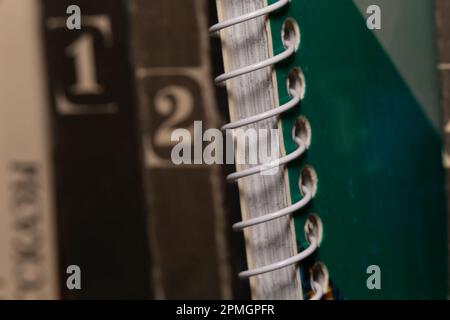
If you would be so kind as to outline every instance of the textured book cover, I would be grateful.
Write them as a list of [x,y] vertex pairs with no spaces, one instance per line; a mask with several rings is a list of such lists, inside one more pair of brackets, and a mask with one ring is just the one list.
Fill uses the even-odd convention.
[[49,129],[48,100],[44,62],[44,55],[40,30],[40,10],[38,1],[2,0],[0,4],[0,165],[0,299],[59,299],[57,260],[55,232],[54,192],[52,176],[53,166],[51,162]]
[[[44,12],[43,25],[46,37],[47,62],[52,103],[49,109],[52,120],[53,152],[57,208],[59,254],[63,298],[71,299],[118,298],[126,299],[133,298],[145,299],[151,297],[150,266],[146,223],[146,212],[143,189],[137,116],[128,51],[128,23],[125,2],[120,0],[79,1],[42,0]],[[69,290],[65,285],[67,267],[77,265],[81,269],[82,290]],[[81,29],[68,29],[66,8],[76,4],[81,10]]]
[[226,233],[228,225],[224,207],[223,177],[220,167],[196,163],[188,165],[175,165],[171,158],[171,152],[177,142],[171,139],[172,132],[177,129],[187,129],[194,135],[194,121],[201,121],[203,131],[211,127],[216,128],[220,125],[210,67],[207,1],[199,0],[177,1],[173,0],[159,1],[131,0],[130,11],[132,46],[141,122],[146,173],[145,174],[150,222],[150,239],[153,265],[152,274],[156,298],[213,298],[232,298],[232,282]]

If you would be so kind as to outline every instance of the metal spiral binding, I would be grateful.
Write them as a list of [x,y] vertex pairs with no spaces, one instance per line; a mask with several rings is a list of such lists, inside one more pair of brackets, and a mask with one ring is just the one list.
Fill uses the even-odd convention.
[[[316,251],[320,244],[321,236],[317,230],[312,230],[310,226],[305,225],[305,233],[309,246],[299,253],[287,259],[268,265],[240,272],[239,277],[243,279],[270,272],[295,264],[303,260]],[[313,191],[311,186],[301,185],[300,188],[303,194],[303,198],[299,201],[289,206],[278,211],[263,216],[242,221],[234,224],[233,229],[237,231],[286,216],[304,207],[310,202],[313,197]],[[307,143],[298,137],[292,136],[298,147],[295,151],[267,164],[263,164],[233,173],[227,176],[227,181],[232,182],[257,173],[275,168],[275,167],[282,166],[300,157],[307,150]],[[263,61],[228,72],[218,76],[215,80],[216,85],[220,85],[229,80],[255,71],[267,67],[272,66],[288,58],[295,53],[297,49],[295,43],[289,42],[285,44],[285,51],[275,56]],[[227,124],[222,127],[222,130],[234,129],[264,120],[281,114],[297,106],[303,97],[301,93],[294,89],[288,89],[292,99],[281,106],[268,111]],[[218,31],[255,18],[266,15],[279,9],[287,5],[292,0],[280,0],[275,3],[250,13],[245,14],[213,25],[209,30],[211,35],[216,35]],[[324,287],[317,281],[311,278],[311,287],[314,293],[310,300],[317,300],[321,299],[324,293]]]

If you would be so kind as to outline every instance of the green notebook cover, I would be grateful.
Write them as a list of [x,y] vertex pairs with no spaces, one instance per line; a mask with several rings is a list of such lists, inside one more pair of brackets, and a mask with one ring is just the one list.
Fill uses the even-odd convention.
[[[447,292],[447,245],[444,179],[441,157],[442,140],[440,130],[438,91],[435,57],[433,2],[428,0],[313,0],[292,0],[288,6],[270,16],[270,22],[274,54],[282,52],[281,30],[284,21],[290,16],[298,22],[301,32],[301,44],[295,56],[275,67],[280,104],[289,101],[285,80],[294,67],[300,66],[306,79],[306,94],[298,109],[282,116],[281,120],[286,152],[293,152],[296,146],[291,137],[292,127],[299,114],[308,119],[312,128],[311,146],[300,160],[288,166],[288,175],[293,203],[302,198],[298,185],[300,172],[305,165],[313,166],[318,176],[318,191],[311,204],[294,215],[299,250],[307,246],[303,231],[307,215],[314,212],[321,217],[324,233],[318,253],[300,265],[305,293],[309,290],[309,273],[313,262],[322,261],[328,269],[332,290],[326,297],[338,299],[445,299]],[[381,7],[381,30],[368,30],[366,9],[371,3]],[[368,289],[367,280],[372,274],[366,271],[372,264],[380,267],[380,289]]]

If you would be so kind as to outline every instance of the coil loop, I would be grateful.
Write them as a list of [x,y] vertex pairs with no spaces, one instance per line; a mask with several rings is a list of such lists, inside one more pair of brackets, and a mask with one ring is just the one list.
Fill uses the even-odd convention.
[[246,228],[253,226],[271,221],[289,215],[302,208],[311,201],[312,197],[313,197],[312,192],[307,186],[303,186],[302,191],[303,189],[304,196],[301,200],[290,206],[273,213],[267,214],[263,216],[239,222],[233,225],[233,230],[240,231]]
[[276,64],[288,58],[295,53],[296,49],[294,44],[289,44],[285,51],[275,56],[260,62],[247,66],[222,74],[215,78],[215,85],[219,85],[231,79],[262,69]]
[[304,153],[306,149],[306,145],[304,141],[299,138],[295,138],[295,142],[297,143],[297,149],[293,152],[281,158],[271,161],[273,162],[263,164],[246,169],[232,173],[227,176],[227,181],[232,182],[254,174],[264,172],[284,165],[300,157]]
[[317,239],[313,237],[308,247],[299,253],[287,259],[268,265],[240,272],[239,275],[240,278],[243,279],[270,272],[287,267],[291,265],[296,264],[301,261],[308,257],[313,253],[314,253],[319,246]]
[[259,114],[227,124],[222,126],[221,130],[225,131],[226,130],[235,129],[241,127],[267,119],[281,114],[288,111],[294,107],[298,105],[302,98],[301,94],[295,90],[290,90],[292,98],[290,101],[281,106]]
[[216,24],[210,27],[209,32],[213,35],[217,33],[217,32],[221,30],[246,21],[254,19],[261,16],[266,15],[279,9],[283,7],[288,4],[291,0],[279,0],[279,1],[266,7],[260,9],[225,21]]
[[[305,235],[308,243],[307,247],[295,255],[287,259],[264,266],[240,272],[239,277],[244,279],[281,269],[300,262],[311,255],[318,249],[322,236],[322,232],[320,219],[316,216],[312,215],[313,219],[308,219],[305,225]],[[313,186],[301,184],[300,189],[303,194],[302,199],[290,206],[269,214],[239,222],[233,225],[233,229],[237,231],[274,220],[291,214],[307,205],[311,200],[315,192]],[[257,173],[266,171],[286,164],[300,157],[306,151],[309,141],[295,136],[293,138],[297,145],[297,149],[293,152],[269,163],[259,165],[233,173],[227,176],[227,181],[232,182]],[[281,53],[263,61],[228,72],[222,74],[215,78],[216,85],[222,84],[229,80],[266,67],[274,65],[288,58],[296,52],[297,48],[295,41],[284,41],[285,50]],[[304,94],[301,89],[291,87],[289,90],[291,100],[281,106],[277,107],[265,112],[232,122],[225,125],[220,129],[224,130],[231,130],[264,120],[281,114],[290,110],[299,104]],[[290,0],[280,0],[275,3],[266,7],[216,24],[211,27],[209,31],[211,35],[216,35],[218,31],[235,25],[273,12],[289,4]],[[322,298],[324,294],[324,287],[315,279],[311,279],[311,286],[313,293],[310,300],[318,300]],[[300,81],[304,82],[303,77]]]
[[[286,59],[296,52],[296,47],[293,43],[289,43],[286,47],[286,50],[279,54],[266,60],[247,66],[222,74],[215,78],[215,84],[219,85],[229,80],[258,70],[266,67],[274,65]],[[210,34],[214,34],[223,29],[248,21],[275,11],[287,5],[291,0],[279,0],[278,2],[250,13],[245,14],[213,25],[210,29]]]
[[315,215],[310,215],[307,220],[304,227],[305,237],[309,245],[303,250],[297,254],[291,257],[281,261],[268,265],[244,271],[239,273],[239,278],[244,279],[255,276],[287,267],[291,265],[296,264],[305,259],[315,252],[318,248],[320,244],[322,237],[322,231],[321,222],[319,217]]

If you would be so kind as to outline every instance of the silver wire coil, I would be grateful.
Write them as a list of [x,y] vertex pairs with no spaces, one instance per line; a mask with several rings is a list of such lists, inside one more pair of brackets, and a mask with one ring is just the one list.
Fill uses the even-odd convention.
[[[240,272],[239,277],[244,279],[284,268],[291,265],[296,264],[305,259],[316,251],[320,244],[320,237],[315,234],[306,235],[309,246],[297,254],[287,259],[264,266]],[[233,225],[233,230],[238,231],[289,215],[304,207],[310,202],[313,197],[313,190],[307,186],[301,184],[300,189],[303,194],[303,198],[290,206],[275,212],[258,217],[239,222]],[[263,61],[228,72],[222,74],[215,78],[216,85],[220,85],[229,80],[276,64],[288,58],[296,52],[296,46],[293,42],[288,42],[283,52]],[[233,173],[227,176],[227,181],[232,182],[244,178],[248,176],[284,165],[298,158],[304,153],[307,148],[306,142],[297,137],[293,137],[298,147],[295,151],[277,160]],[[291,100],[277,108],[224,125],[221,130],[227,130],[234,129],[254,123],[279,115],[297,106],[303,97],[301,93],[293,89],[290,89]],[[250,13],[245,14],[213,25],[209,30],[211,35],[215,35],[218,31],[255,18],[266,15],[280,9],[288,4],[291,0],[280,0],[275,3]],[[312,282],[311,287],[314,293],[310,300],[317,300],[322,298],[324,292],[322,286],[317,282]]]
[[279,9],[283,7],[288,4],[291,0],[280,0],[275,3],[255,11],[221,22],[211,26],[209,30],[210,34],[214,34],[221,30],[243,22],[254,19],[261,16],[266,15]]

